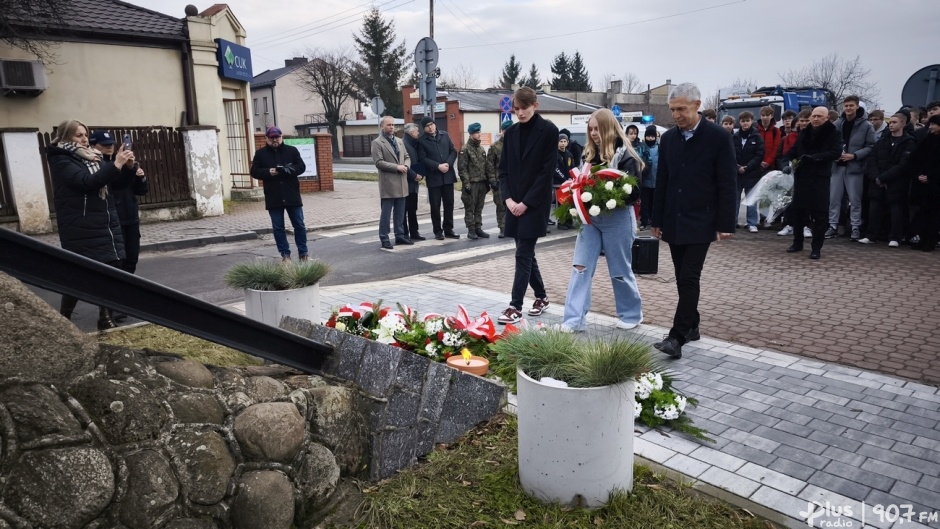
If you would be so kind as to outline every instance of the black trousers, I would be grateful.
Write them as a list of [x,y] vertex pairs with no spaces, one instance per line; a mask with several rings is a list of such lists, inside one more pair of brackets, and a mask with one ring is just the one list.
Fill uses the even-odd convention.
[[[446,184],[439,187],[428,187],[428,193],[433,231],[435,235],[445,232],[452,232],[454,228],[453,218],[454,202],[454,184]],[[441,206],[443,202],[443,224],[441,216]]]
[[655,187],[642,187],[641,190],[640,217],[640,225],[645,226],[649,226],[651,222],[651,216],[654,199]]
[[415,236],[420,235],[418,227],[417,213],[418,199],[418,192],[410,193],[406,198],[405,218],[403,223],[404,231],[406,236]]
[[121,263],[121,268],[128,273],[134,274],[139,260],[141,234],[139,224],[131,224],[127,225],[122,225],[122,230],[126,256],[125,260]]
[[[799,248],[803,248],[804,238],[803,230],[805,226],[810,225],[813,236],[811,245],[812,251],[820,251],[825,240],[824,235],[829,226],[828,219],[828,211],[824,210],[813,210],[798,208],[793,208],[791,204],[788,214],[792,222],[793,232],[793,245]],[[812,217],[811,221],[808,216]]]
[[921,239],[920,243],[921,247],[932,250],[935,246],[938,240],[938,230],[940,230],[940,205],[935,203],[936,198],[929,195],[922,205],[919,212],[918,225],[915,232],[919,234]]
[[[71,316],[79,300],[79,299],[70,295],[64,294],[61,297],[60,313],[64,315],[71,320]],[[122,262],[123,261],[118,260],[114,261],[108,262],[106,264],[115,268],[123,269]],[[107,307],[100,306],[101,310]]]
[[700,325],[700,315],[698,311],[698,304],[700,296],[700,279],[710,243],[705,244],[669,245],[675,271],[677,289],[679,298],[672,326],[668,335],[675,338],[683,345],[686,341],[686,337],[690,330]]
[[883,222],[887,214],[889,222],[889,228],[887,237],[889,241],[901,241],[904,232],[906,215],[907,216],[905,204],[900,202],[889,202],[883,193],[871,193],[869,198],[868,219],[866,234],[869,239],[875,240],[883,237]]
[[510,304],[517,309],[521,310],[526,290],[528,286],[532,287],[535,297],[540,298],[548,297],[545,288],[535,256],[536,237],[531,239],[515,239],[516,246],[515,259],[515,271]]

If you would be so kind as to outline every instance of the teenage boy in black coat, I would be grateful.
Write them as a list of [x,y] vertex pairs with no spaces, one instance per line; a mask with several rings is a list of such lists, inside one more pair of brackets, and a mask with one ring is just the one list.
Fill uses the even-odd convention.
[[653,346],[674,358],[681,358],[682,344],[699,339],[699,312],[700,278],[710,243],[732,237],[735,230],[735,200],[737,165],[731,136],[720,126],[706,120],[697,112],[701,105],[700,91],[694,84],[684,83],[675,87],[668,97],[669,108],[677,125],[661,136],[651,231],[652,235],[668,243],[674,265],[679,298],[672,326],[667,337]]
[[527,314],[538,317],[549,305],[545,288],[535,256],[535,246],[537,239],[546,235],[548,218],[550,213],[553,176],[556,168],[559,133],[557,127],[537,114],[538,104],[536,92],[526,86],[515,91],[513,98],[513,109],[519,121],[504,132],[504,147],[498,171],[500,194],[506,204],[505,235],[514,238],[516,243],[515,272],[510,305],[497,320],[501,324],[518,323],[522,318],[521,311],[524,296],[528,285],[532,286],[536,299]]

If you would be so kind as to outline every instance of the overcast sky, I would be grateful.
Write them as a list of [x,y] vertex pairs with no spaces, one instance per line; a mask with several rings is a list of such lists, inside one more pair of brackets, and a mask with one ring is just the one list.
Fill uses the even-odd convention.
[[[605,74],[635,73],[643,84],[660,85],[670,79],[674,82],[697,82],[705,97],[741,77],[766,86],[778,83],[780,73],[800,68],[833,52],[849,59],[858,55],[880,89],[879,106],[892,111],[900,107],[902,86],[914,72],[927,65],[940,63],[940,33],[935,22],[940,18],[940,2],[934,0],[508,0],[434,0],[434,37],[441,50],[439,64],[444,74],[461,66],[474,71],[480,88],[492,86],[512,53],[527,71],[534,61],[546,81],[550,76],[549,64],[557,53],[581,51],[597,92]],[[353,47],[352,34],[360,30],[362,18],[373,4],[395,22],[398,40],[404,39],[410,55],[419,39],[429,35],[429,0],[274,0],[227,0],[228,5],[246,29],[255,73],[284,66],[284,60],[311,48]],[[183,17],[186,0],[128,0],[175,17]],[[194,4],[201,11],[212,4]]]

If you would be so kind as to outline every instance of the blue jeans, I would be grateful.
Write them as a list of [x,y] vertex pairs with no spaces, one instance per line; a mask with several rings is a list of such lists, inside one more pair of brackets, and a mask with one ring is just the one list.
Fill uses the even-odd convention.
[[[404,230],[404,225],[406,198],[403,197],[399,198],[380,198],[381,210],[379,228],[379,237],[381,242],[390,242],[389,237],[390,232],[393,231],[396,239],[400,239],[407,238],[408,234]],[[391,217],[392,227],[390,227],[390,219]]]
[[[743,181],[739,178],[737,183],[738,187],[735,213],[736,213],[735,220],[736,225],[739,217],[742,200],[742,190],[745,196],[746,196],[756,184],[759,181],[751,179]],[[758,205],[746,206],[746,222],[747,226],[757,226],[759,222]]]
[[642,321],[642,311],[640,295],[632,268],[632,249],[635,236],[635,215],[632,207],[617,209],[596,217],[591,217],[592,224],[582,226],[577,238],[574,252],[573,267],[566,296],[564,315],[564,324],[575,330],[583,330],[586,316],[591,304],[591,285],[601,250],[604,251],[614,293],[617,316],[623,323],[634,324]]
[[295,206],[283,208],[273,208],[268,210],[272,223],[273,233],[278,251],[283,256],[290,256],[291,253],[285,229],[284,213],[286,212],[289,218],[294,231],[295,241],[299,256],[304,256],[308,255],[306,227],[304,223],[303,210],[303,206]]

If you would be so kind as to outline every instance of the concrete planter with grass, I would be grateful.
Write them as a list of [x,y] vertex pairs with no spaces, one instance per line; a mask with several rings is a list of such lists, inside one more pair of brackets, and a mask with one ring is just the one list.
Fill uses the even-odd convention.
[[230,287],[243,289],[245,293],[245,308],[247,316],[258,321],[277,327],[283,317],[288,316],[320,324],[320,305],[319,282],[329,271],[329,266],[317,260],[294,263],[280,263],[259,260],[254,262],[238,264],[228,271],[225,277],[226,282]]
[[557,387],[539,382],[519,370],[517,374],[518,405],[519,472],[521,484],[526,493],[544,501],[595,508],[605,505],[610,493],[615,490],[632,491],[633,485],[634,381],[614,385],[591,388]]

